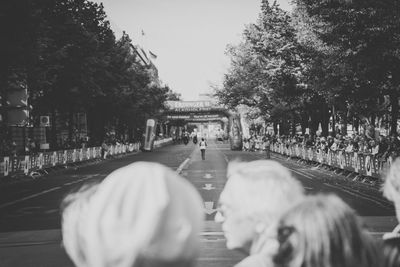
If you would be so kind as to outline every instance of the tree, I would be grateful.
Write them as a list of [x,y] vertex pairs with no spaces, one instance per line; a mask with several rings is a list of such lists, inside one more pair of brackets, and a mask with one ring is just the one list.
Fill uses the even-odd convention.
[[400,63],[399,43],[400,27],[400,19],[398,15],[400,11],[400,3],[395,0],[387,0],[381,1],[373,0],[363,1],[359,0],[343,1],[297,0],[297,5],[303,6],[310,17],[323,23],[325,27],[315,29],[320,39],[328,45],[336,48],[338,52],[335,58],[330,60],[336,71],[330,72],[333,68],[326,70],[326,76],[332,78],[332,72],[342,90],[341,95],[348,100],[352,110],[359,112],[355,115],[373,117],[380,112],[384,101],[382,95],[389,95],[391,100],[391,132],[396,133],[398,113],[398,101],[400,81],[399,75]]
[[164,87],[168,90],[167,95],[167,100],[170,101],[180,101],[182,96],[181,95],[180,93],[175,92],[169,88],[169,86]]
[[244,42],[237,47],[232,47],[228,50],[232,57],[231,69],[225,77],[223,89],[216,92],[221,102],[231,107],[241,104],[257,107],[265,118],[275,123],[279,123],[283,133],[294,132],[296,124],[300,121],[300,112],[304,89],[301,85],[302,81],[303,51],[296,39],[295,29],[293,28],[289,14],[282,10],[276,2],[271,5],[265,0],[261,6],[261,13],[257,23],[248,25],[244,32]]
[[[55,144],[57,135],[60,131],[59,127],[68,126],[69,140],[73,139],[74,115],[79,112],[88,113],[89,132],[93,140],[101,141],[104,137],[108,128],[115,129],[122,134],[144,124],[145,117],[157,113],[165,100],[170,89],[159,85],[157,73],[152,65],[142,65],[132,50],[132,41],[126,33],[120,40],[116,41],[102,4],[97,4],[87,0],[55,0],[32,1],[28,0],[15,1],[5,0],[0,3],[0,16],[3,20],[4,39],[1,43],[2,60],[0,64],[0,76],[1,100],[4,107],[9,83],[14,83],[15,77],[24,77],[29,89],[30,103],[33,107],[32,113],[34,117],[47,114],[52,114],[52,143]],[[3,119],[6,111],[1,109]]]

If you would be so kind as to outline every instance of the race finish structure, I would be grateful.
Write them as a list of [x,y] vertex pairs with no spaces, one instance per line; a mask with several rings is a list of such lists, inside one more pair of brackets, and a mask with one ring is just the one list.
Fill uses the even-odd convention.
[[217,139],[221,139],[218,141],[223,141],[224,136],[229,133],[230,147],[233,150],[242,150],[242,129],[240,121],[240,116],[227,109],[226,107],[222,106],[212,99],[211,100],[193,101],[167,101],[166,109],[164,110],[163,114],[169,121],[179,120],[183,125],[192,124],[203,125],[210,124],[219,125],[224,134],[221,133],[217,134]]
[[241,150],[242,148],[242,132],[241,127],[240,120],[239,116],[235,115],[233,115],[229,117],[230,133],[229,132],[230,138],[229,137],[230,141],[231,150]]
[[154,119],[148,119],[146,123],[146,130],[144,138],[143,147],[143,151],[152,151],[155,139],[156,133],[156,120]]

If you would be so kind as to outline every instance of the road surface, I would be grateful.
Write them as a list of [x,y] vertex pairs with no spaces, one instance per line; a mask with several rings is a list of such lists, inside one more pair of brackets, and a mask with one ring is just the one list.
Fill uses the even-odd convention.
[[[78,168],[71,168],[34,180],[21,183],[9,184],[0,184],[0,266],[19,266],[23,267],[34,266],[55,266],[60,267],[73,265],[61,247],[59,204],[63,197],[70,191],[88,181],[104,179],[109,173],[118,168],[137,161],[152,161],[161,163],[178,172],[192,183],[199,191],[203,198],[207,221],[200,237],[202,242],[202,252],[197,266],[208,267],[224,267],[232,266],[245,256],[240,253],[227,250],[220,226],[213,222],[219,195],[226,181],[226,168],[228,161],[236,159],[247,161],[265,158],[265,154],[258,152],[231,151],[228,144],[209,140],[206,155],[206,160],[202,162],[199,148],[191,143],[167,146],[148,153],[137,153],[103,161]],[[312,167],[278,155],[272,157],[288,167],[302,183],[308,193],[328,192],[336,193],[358,212],[364,219],[370,231],[378,238],[383,232],[390,231],[396,223],[392,204],[384,199],[376,188],[366,185],[353,182],[332,172]]]

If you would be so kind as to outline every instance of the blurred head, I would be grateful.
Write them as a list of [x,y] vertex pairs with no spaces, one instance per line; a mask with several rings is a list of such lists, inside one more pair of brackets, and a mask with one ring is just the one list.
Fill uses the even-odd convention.
[[[383,236],[383,254],[384,258],[383,262],[382,267],[395,267],[400,266],[400,234],[397,232],[388,233]],[[399,229],[395,229],[395,231],[397,230]],[[400,227],[395,227],[398,228]]]
[[388,199],[393,202],[395,206],[396,214],[398,220],[400,223],[400,158],[396,158],[398,159],[394,160],[389,169],[386,176],[385,182],[384,182],[382,190],[383,190],[383,195]]
[[373,140],[370,140],[370,146],[376,146],[376,144],[375,140],[371,139]]
[[227,173],[228,180],[221,194],[219,202],[220,209],[216,216],[216,221],[222,223],[222,229],[227,240],[227,245],[228,249],[239,249],[249,253],[254,241],[268,228],[275,225],[281,214],[298,202],[303,198],[303,188],[299,182],[293,178],[291,174],[287,169],[277,162],[270,160],[259,160],[250,162],[229,162]]
[[188,182],[168,168],[156,163],[144,162],[137,162],[117,170],[110,174],[95,188],[80,191],[66,198],[63,205],[62,220],[63,245],[76,266],[95,267],[115,266],[119,267],[170,266],[188,267],[192,265],[199,251],[199,244],[198,235],[202,229],[203,209],[201,198],[195,188]]
[[380,257],[374,240],[363,228],[360,220],[349,206],[343,202],[340,198],[334,195],[318,195],[309,197],[304,201],[287,212],[282,218],[278,226],[278,234],[279,248],[277,253],[274,257],[274,261],[278,267],[358,267],[379,266]]

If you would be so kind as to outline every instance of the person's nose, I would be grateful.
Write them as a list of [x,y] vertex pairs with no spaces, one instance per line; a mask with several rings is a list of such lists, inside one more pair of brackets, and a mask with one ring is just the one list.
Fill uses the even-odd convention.
[[223,223],[225,219],[221,212],[219,211],[217,211],[214,218],[215,222],[219,223]]

